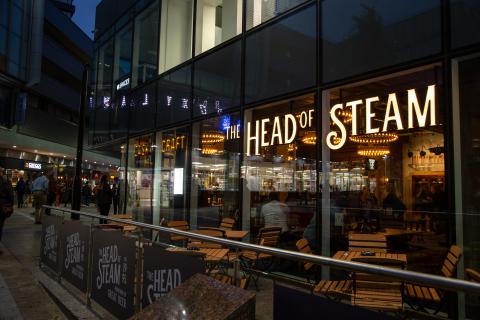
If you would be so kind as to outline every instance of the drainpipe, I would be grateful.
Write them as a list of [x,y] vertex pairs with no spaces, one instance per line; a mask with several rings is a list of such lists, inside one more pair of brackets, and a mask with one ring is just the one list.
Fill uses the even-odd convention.
[[31,42],[30,53],[28,81],[25,87],[30,87],[34,85],[39,83],[41,78],[41,72],[43,41],[44,14],[45,6],[45,0],[33,0],[32,3],[31,35],[30,44]]

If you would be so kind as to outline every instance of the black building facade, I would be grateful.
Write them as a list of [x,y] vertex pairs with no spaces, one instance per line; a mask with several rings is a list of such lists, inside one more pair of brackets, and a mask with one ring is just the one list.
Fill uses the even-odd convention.
[[[252,239],[261,227],[279,224],[287,235],[283,247],[294,249],[295,240],[304,237],[324,256],[348,248],[348,232],[383,232],[388,236],[401,234],[409,239],[406,247],[409,269],[432,273],[438,269],[448,246],[457,243],[465,252],[457,274],[462,278],[465,267],[478,268],[480,261],[478,236],[480,187],[478,114],[475,93],[480,86],[480,42],[478,17],[480,5],[473,1],[442,0],[383,2],[365,0],[281,1],[232,0],[214,1],[104,1],[97,7],[95,47],[95,95],[91,97],[89,140],[92,149],[105,151],[117,158],[121,173],[122,209],[141,221],[157,224],[162,220],[188,220],[191,227],[216,226],[222,217],[230,216],[236,219],[238,227],[249,231]],[[455,313],[460,318],[474,315],[479,306],[472,297],[461,297]],[[273,205],[282,208],[272,217]]]

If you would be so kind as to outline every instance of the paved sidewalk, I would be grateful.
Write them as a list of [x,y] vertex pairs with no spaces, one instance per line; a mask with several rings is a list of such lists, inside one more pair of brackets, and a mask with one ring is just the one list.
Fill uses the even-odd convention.
[[38,260],[40,244],[41,225],[34,225],[34,220],[30,213],[33,212],[33,208],[19,209],[15,208],[15,213],[6,221],[3,236],[3,243],[0,243],[0,250],[4,252],[0,257],[0,319],[30,319],[34,320],[53,319],[65,319],[65,317],[58,307],[55,305],[47,293],[40,285],[34,274],[36,269],[38,269]]

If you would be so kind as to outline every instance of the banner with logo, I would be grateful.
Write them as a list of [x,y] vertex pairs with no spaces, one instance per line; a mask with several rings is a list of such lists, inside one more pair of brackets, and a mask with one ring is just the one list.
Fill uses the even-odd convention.
[[130,317],[134,314],[134,286],[136,255],[136,240],[132,238],[124,237],[120,231],[111,231],[95,230],[93,234],[93,241],[92,286],[92,290],[91,295],[92,299],[98,303],[118,318],[121,319],[126,319]]
[[61,234],[62,252],[63,252],[61,265],[62,277],[80,290],[86,293],[87,287],[87,278],[89,246],[90,227],[79,221],[68,221],[63,224]]
[[198,257],[190,256],[179,253],[169,252],[162,248],[153,246],[144,246],[143,272],[142,305],[146,307],[160,297],[166,294],[196,273],[203,273],[205,269],[203,261]]
[[56,272],[60,272],[60,252],[59,245],[60,231],[62,224],[62,217],[56,216],[44,215],[42,219],[42,229],[41,246],[40,259],[42,263],[46,265],[52,269]]

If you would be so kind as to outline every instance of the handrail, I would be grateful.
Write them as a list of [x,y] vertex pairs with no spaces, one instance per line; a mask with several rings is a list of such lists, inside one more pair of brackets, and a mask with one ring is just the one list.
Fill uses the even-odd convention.
[[230,247],[264,253],[288,259],[328,266],[351,271],[368,273],[395,278],[409,282],[416,283],[452,291],[456,291],[467,292],[475,294],[480,294],[480,283],[476,283],[458,279],[450,278],[412,271],[389,268],[363,263],[333,259],[333,258],[270,247],[236,241],[199,234],[186,231],[129,220],[114,218],[113,217],[45,205],[43,207],[58,211],[77,214],[89,217],[112,221],[157,231],[224,245]]

